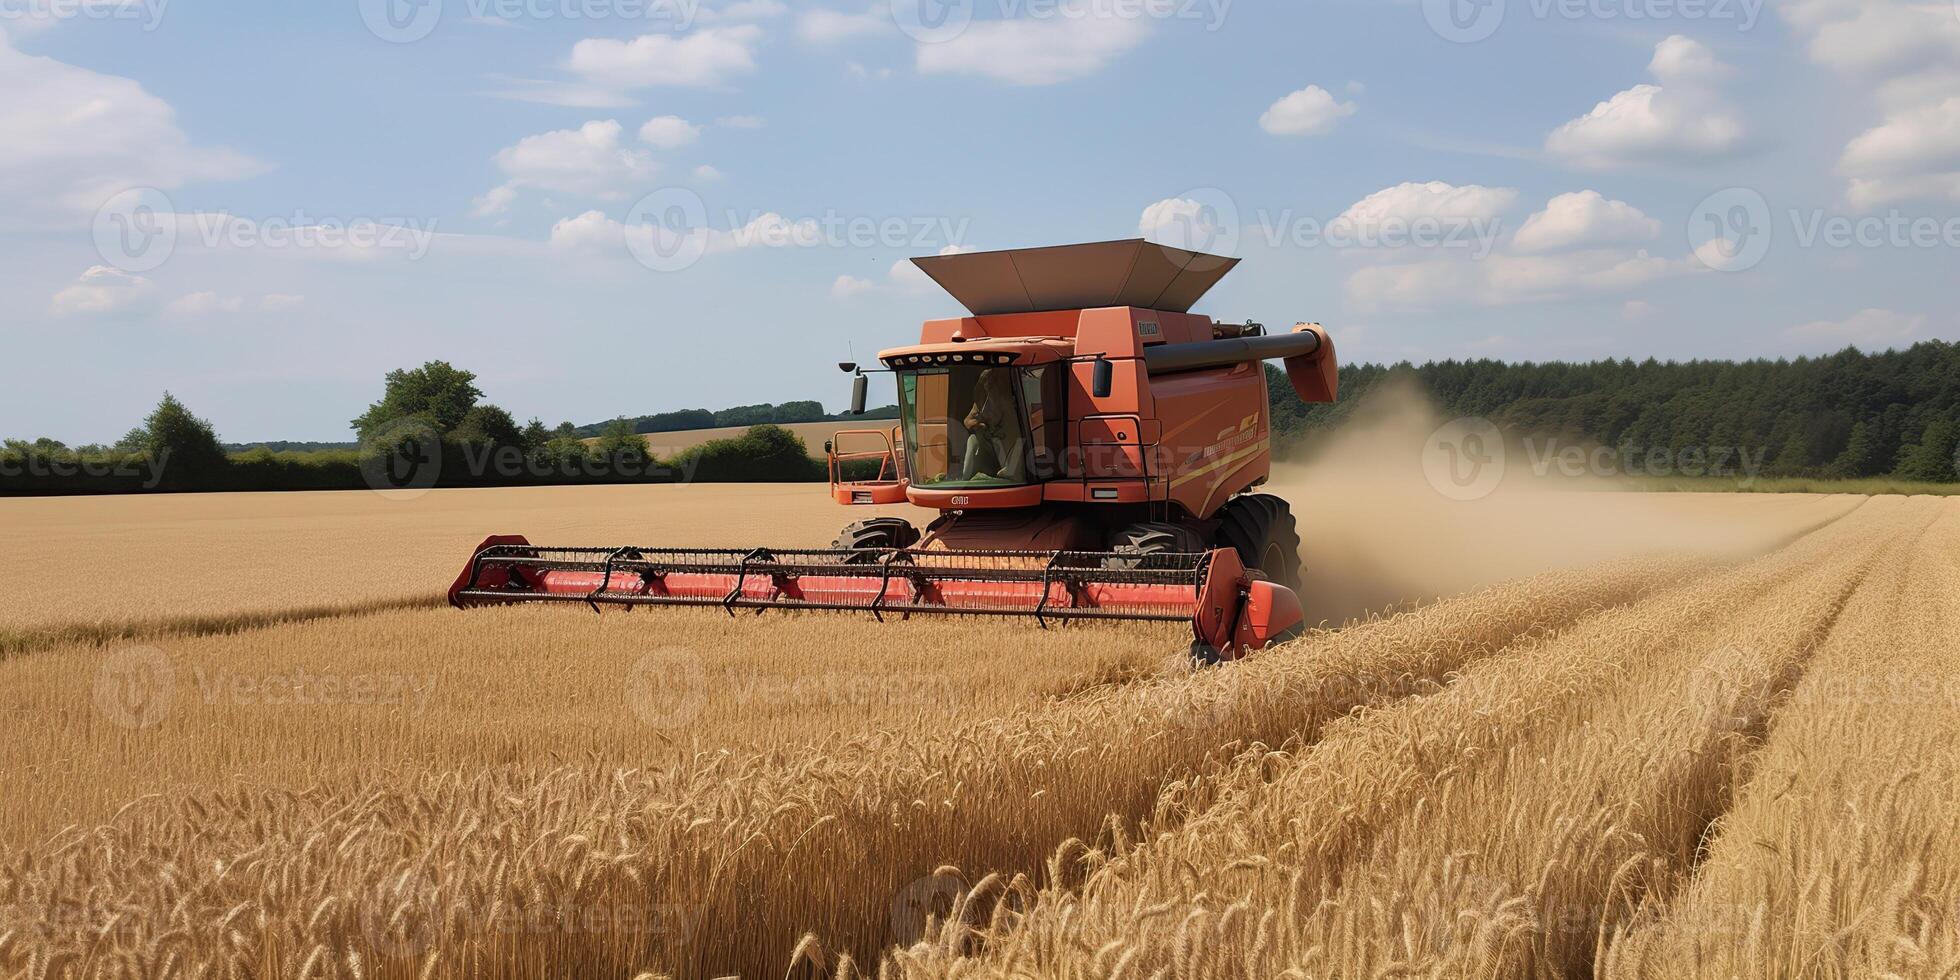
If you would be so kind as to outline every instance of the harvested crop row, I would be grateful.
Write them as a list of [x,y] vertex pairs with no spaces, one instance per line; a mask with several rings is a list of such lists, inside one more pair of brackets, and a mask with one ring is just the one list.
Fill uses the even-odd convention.
[[1299,753],[1250,754],[1222,784],[1217,803],[1205,814],[1127,854],[1089,856],[1094,872],[1082,892],[1053,887],[1036,897],[1032,911],[981,930],[984,958],[963,958],[975,940],[957,921],[929,942],[897,955],[894,965],[911,975],[1274,976],[1294,967],[1315,975],[1574,975],[1585,972],[1601,929],[1665,866],[1691,863],[1700,831],[1726,803],[1730,764],[1887,541],[1910,538],[1925,521],[1881,503],[1740,572],[1608,613],[1542,643],[1480,663],[1442,693],[1392,705],[1331,727],[1321,743]]
[[21,853],[0,872],[0,894],[37,911],[6,953],[16,959],[70,955],[81,976],[137,967],[146,977],[237,970],[264,975],[430,976],[623,975],[650,968],[687,976],[779,973],[800,936],[814,931],[865,957],[917,936],[946,881],[931,874],[943,862],[1038,873],[1044,858],[1068,837],[1095,837],[1109,818],[1135,822],[1178,795],[1165,784],[1204,773],[1251,743],[1306,739],[1356,706],[1398,697],[1474,662],[1696,574],[1701,562],[1641,562],[1540,578],[1336,634],[1317,636],[1231,670],[1105,687],[1055,706],[948,731],[896,731],[824,748],[741,757],[710,752],[691,764],[635,772],[588,764],[553,772],[397,773],[360,788],[228,791],[129,810],[103,826]]
[[1676,901],[1650,909],[1609,947],[1604,974],[1614,978],[1949,977],[1960,970],[1960,711],[1960,507],[1948,504],[1937,523],[1902,560],[1883,564],[1853,599],[1811,670],[1782,709],[1733,810],[1720,821],[1694,882]]

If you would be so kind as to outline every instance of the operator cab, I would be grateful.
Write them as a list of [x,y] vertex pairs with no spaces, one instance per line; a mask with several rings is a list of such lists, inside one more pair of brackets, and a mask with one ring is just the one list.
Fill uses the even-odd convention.
[[996,363],[949,363],[926,365],[897,367],[901,433],[911,484],[925,490],[983,490],[1036,485],[1057,475],[1064,434],[1063,365],[1054,363],[1025,367]]

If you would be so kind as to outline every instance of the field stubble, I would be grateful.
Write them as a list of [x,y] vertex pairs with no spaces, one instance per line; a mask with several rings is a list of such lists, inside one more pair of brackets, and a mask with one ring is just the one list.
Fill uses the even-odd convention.
[[[820,544],[848,517],[807,488],[629,488],[435,493],[420,499],[84,501],[79,518],[42,502],[0,502],[0,522],[57,573],[113,566],[175,590],[120,591],[78,618],[51,577],[0,572],[32,601],[1,622],[19,655],[0,663],[0,780],[26,787],[0,825],[0,976],[482,977],[884,973],[931,976],[1573,976],[1851,976],[1875,964],[1939,966],[1952,956],[1954,759],[1883,723],[1894,716],[1843,693],[1883,673],[1953,692],[1955,505],[1915,499],[1635,496],[1512,487],[1475,504],[1448,500],[1379,455],[1427,424],[1390,405],[1308,468],[1277,473],[1273,487],[1302,504],[1317,619],[1354,620],[1224,670],[1188,673],[1170,631],[931,621],[884,627],[851,617],[362,609],[422,599],[491,530],[571,543]],[[1715,910],[1752,909],[1745,958],[1723,959],[1702,925]],[[1950,746],[1955,704],[1931,696],[1908,717]],[[219,635],[291,614],[301,596],[344,618]],[[168,669],[169,686],[130,688],[117,656]],[[1901,847],[1870,845],[1847,826],[1895,835]],[[62,644],[132,634],[142,645]]]

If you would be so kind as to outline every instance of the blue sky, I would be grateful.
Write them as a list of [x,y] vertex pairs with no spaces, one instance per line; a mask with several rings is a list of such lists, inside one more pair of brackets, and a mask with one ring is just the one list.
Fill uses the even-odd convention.
[[1231,0],[833,0],[419,0],[254,3],[189,0],[0,0],[0,337],[10,369],[0,392],[0,434],[113,441],[169,388],[233,439],[342,439],[389,369],[441,357],[476,371],[489,397],[521,417],[588,422],[621,414],[848,395],[834,361],[915,340],[919,321],[958,310],[901,264],[910,255],[1140,236],[1234,253],[1247,261],[1200,308],[1222,319],[1327,323],[1347,360],[1787,356],[1960,337],[1954,300],[1960,228],[1960,6],[1947,0],[1426,0],[1406,3]]

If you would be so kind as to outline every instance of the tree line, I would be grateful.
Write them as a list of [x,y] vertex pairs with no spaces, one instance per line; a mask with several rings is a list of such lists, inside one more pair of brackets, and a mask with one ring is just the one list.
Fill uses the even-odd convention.
[[1392,381],[1413,382],[1435,400],[1447,417],[1484,417],[1513,433],[1562,436],[1607,446],[1670,450],[1743,449],[1764,458],[1768,475],[1839,479],[1885,477],[1918,482],[1960,482],[1960,345],[1930,340],[1904,350],[1867,353],[1851,348],[1829,356],[1793,359],[1729,361],[1610,360],[1586,363],[1510,363],[1482,360],[1344,366],[1340,372],[1341,400],[1333,405],[1302,405],[1276,368],[1270,373],[1276,439],[1302,436],[1340,423],[1372,388]]
[[828,473],[793,432],[771,425],[755,426],[739,437],[709,441],[665,458],[656,455],[630,420],[619,419],[600,427],[596,438],[587,438],[569,421],[550,428],[536,418],[520,424],[504,409],[486,401],[473,373],[439,360],[387,374],[382,398],[349,423],[358,439],[357,448],[282,452],[266,447],[228,452],[211,425],[166,391],[156,410],[115,444],[69,447],[48,438],[0,441],[0,493],[88,493],[358,489],[690,482],[798,482],[824,480]]

